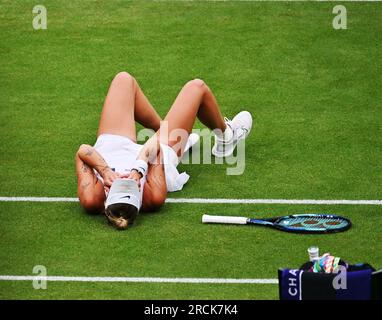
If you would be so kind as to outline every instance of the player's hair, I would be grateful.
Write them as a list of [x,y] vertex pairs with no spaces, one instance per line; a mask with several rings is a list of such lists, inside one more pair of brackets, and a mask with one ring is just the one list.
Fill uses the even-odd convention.
[[[134,221],[138,214],[138,209],[134,206],[130,204],[124,203],[115,203],[117,204],[112,204],[108,206],[105,210],[105,214],[108,219],[108,221],[118,229],[126,229],[128,225],[133,225]],[[127,222],[122,222],[125,220]]]

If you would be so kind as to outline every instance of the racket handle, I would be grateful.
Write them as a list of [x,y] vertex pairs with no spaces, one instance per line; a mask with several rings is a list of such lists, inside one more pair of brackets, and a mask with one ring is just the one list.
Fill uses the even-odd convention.
[[246,224],[248,219],[244,217],[226,216],[216,216],[208,215],[204,214],[202,217],[202,222],[205,223],[213,223],[232,224]]

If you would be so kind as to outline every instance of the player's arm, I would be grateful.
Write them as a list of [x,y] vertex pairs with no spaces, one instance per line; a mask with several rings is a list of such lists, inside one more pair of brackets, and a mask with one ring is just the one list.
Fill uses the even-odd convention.
[[[93,168],[97,170],[106,180],[112,179],[112,175],[107,173],[110,171],[106,169],[107,164],[104,160],[93,147],[86,145],[81,145],[75,156],[77,180],[77,192],[81,204],[86,211],[90,213],[99,213],[103,211],[105,198],[104,186],[101,181],[97,177],[93,169]],[[100,170],[99,172],[96,168]]]
[[[158,160],[158,163],[150,164],[148,170],[146,181],[143,192],[142,211],[150,212],[159,210],[165,202],[167,195],[167,189],[165,177],[164,166]],[[162,155],[159,154],[158,157]]]
[[120,176],[112,170],[108,165],[101,155],[97,152],[95,148],[89,145],[82,144],[78,150],[77,155],[82,162],[87,166],[96,170],[100,174],[104,181],[104,186],[110,187],[114,180]]
[[[164,167],[160,160],[162,155],[156,133],[145,143],[137,157],[137,167],[143,160],[147,165],[147,172],[146,181],[143,192],[142,211],[150,211],[150,212],[159,210],[164,203],[167,195],[167,189],[165,177]],[[133,169],[128,177],[136,180],[138,184],[144,173],[140,170]]]

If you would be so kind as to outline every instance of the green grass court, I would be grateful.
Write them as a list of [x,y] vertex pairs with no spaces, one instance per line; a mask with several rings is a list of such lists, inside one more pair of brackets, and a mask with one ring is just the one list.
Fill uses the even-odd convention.
[[[227,165],[180,165],[192,177],[183,191],[168,195],[172,198],[293,199],[381,199],[382,167],[382,3],[344,2],[348,15],[348,30],[332,29],[332,9],[337,2],[223,2],[87,1],[0,1],[0,115],[1,139],[0,197],[76,197],[74,154],[81,143],[94,144],[101,109],[110,81],[117,72],[125,70],[134,75],[152,103],[164,117],[182,84],[193,78],[202,78],[214,91],[225,115],[229,117],[244,109],[252,112],[255,122],[252,133],[246,142],[246,170],[242,176],[226,176]],[[0,202],[0,275],[32,275],[34,265],[45,265],[50,276],[276,279],[278,267],[298,267],[307,260],[307,247],[315,245],[352,263],[367,262],[378,268],[382,268],[382,206],[376,205],[207,204],[167,203],[160,213],[141,215],[133,228],[121,233],[108,226],[105,218],[85,215],[77,203]],[[31,281],[0,281],[0,299],[278,299],[277,284],[208,284],[49,282],[47,290],[34,290]],[[346,232],[332,235],[298,235],[257,227],[214,225],[202,225],[202,213],[267,217],[304,212],[322,212],[342,215],[352,219],[353,228]],[[37,4],[45,5],[48,13],[48,30],[32,29],[32,8]]]

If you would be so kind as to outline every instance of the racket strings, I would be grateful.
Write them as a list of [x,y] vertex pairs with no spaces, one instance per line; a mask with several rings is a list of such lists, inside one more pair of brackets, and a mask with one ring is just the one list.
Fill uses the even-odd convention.
[[348,221],[338,218],[328,218],[322,217],[318,218],[310,217],[298,217],[296,218],[286,219],[285,221],[281,221],[283,225],[289,228],[296,228],[315,229],[319,228],[330,229],[337,229],[342,228],[348,225]]

